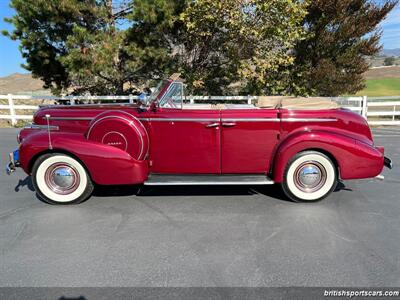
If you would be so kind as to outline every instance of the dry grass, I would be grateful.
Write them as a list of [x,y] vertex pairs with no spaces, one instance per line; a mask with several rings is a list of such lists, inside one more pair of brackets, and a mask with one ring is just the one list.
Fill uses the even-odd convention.
[[[54,101],[50,100],[14,100],[14,105],[37,105],[35,106],[43,105],[47,105],[54,104]],[[22,109],[15,109],[16,114],[19,115],[28,115],[32,116],[34,114],[35,110]],[[0,119],[0,128],[6,128],[13,127],[12,125],[11,127],[11,120],[8,120]],[[31,122],[30,120],[19,120],[18,119],[17,124],[15,127],[22,127]],[[7,109],[0,109],[0,115],[9,115],[10,111]],[[3,105],[8,105],[8,100],[2,99],[0,99],[0,104]]]
[[368,70],[365,74],[365,78],[368,79],[373,79],[392,78],[400,78],[400,66],[391,66],[393,67],[388,67],[376,68]]
[[0,77],[0,94],[37,94],[48,95],[51,93],[43,88],[43,83],[41,80],[32,78],[31,74],[20,74],[16,73],[5,77]]
[[[43,95],[51,95],[51,93],[43,88],[43,83],[41,80],[32,78],[31,74],[20,74],[16,73],[9,76],[4,77],[0,77],[0,94],[12,94]],[[51,104],[53,101],[31,100],[15,100],[15,105],[36,105]],[[16,109],[16,114],[21,115],[32,115],[34,111],[32,110],[20,110]],[[10,121],[11,120],[6,120],[0,119],[0,127],[12,127]],[[16,127],[20,127],[31,121],[28,120],[18,120]],[[5,115],[9,115],[9,110],[0,109],[0,114]],[[0,104],[8,105],[8,99],[0,99]]]

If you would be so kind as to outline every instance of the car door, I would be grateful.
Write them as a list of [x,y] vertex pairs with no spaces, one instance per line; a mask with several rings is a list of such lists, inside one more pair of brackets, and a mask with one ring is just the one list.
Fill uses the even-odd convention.
[[221,170],[221,157],[220,114],[219,110],[182,109],[181,101],[176,102],[176,96],[179,91],[174,91],[173,85],[167,93],[168,95],[160,100],[157,108],[149,114],[150,130],[150,160],[152,173],[169,174],[219,174]]
[[275,109],[231,109],[229,110],[222,110],[221,115],[221,120],[222,124],[221,129],[221,169],[223,174],[234,174],[236,173],[249,174],[268,173],[271,162],[273,153],[277,144],[278,138],[280,131],[280,121],[278,117],[279,110]]

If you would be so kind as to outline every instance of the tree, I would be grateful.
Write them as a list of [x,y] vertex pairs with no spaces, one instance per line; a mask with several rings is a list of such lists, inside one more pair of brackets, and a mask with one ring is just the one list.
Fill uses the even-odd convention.
[[395,57],[391,56],[392,57],[386,57],[384,60],[384,65],[387,66],[391,66],[395,64]]
[[190,1],[186,0],[147,0],[137,1],[131,0],[119,1],[117,6],[111,0],[12,0],[11,4],[17,12],[16,16],[8,20],[16,27],[12,33],[6,33],[13,39],[21,39],[21,50],[27,61],[26,67],[33,75],[42,79],[47,86],[58,92],[67,90],[77,93],[89,92],[93,94],[119,94],[128,93],[150,79],[155,79],[180,70],[193,92],[228,93],[230,85],[239,82],[247,93],[258,93],[263,90],[271,73],[277,70],[279,66],[289,66],[295,58],[289,51],[301,37],[303,30],[300,23],[305,14],[305,3],[301,0],[225,0],[221,1],[205,0]]
[[310,2],[307,15],[303,21],[309,37],[298,42],[295,47],[296,57],[295,62],[289,73],[289,83],[287,93],[328,96],[337,96],[343,94],[351,94],[361,90],[364,86],[363,73],[368,70],[369,66],[366,58],[380,52],[381,48],[379,44],[381,32],[377,26],[397,4],[398,0],[388,0],[379,5],[372,1],[366,0],[315,0]]
[[20,50],[27,63],[24,67],[31,72],[36,77],[41,78],[44,82],[46,88],[62,89],[70,86],[70,80],[68,72],[60,60],[67,52],[65,41],[72,32],[74,24],[80,26],[86,27],[88,31],[93,31],[96,29],[99,5],[93,0],[82,1],[62,0],[47,1],[41,0],[11,0],[11,6],[18,12],[14,17],[5,20],[14,25],[15,29],[12,33],[3,31],[3,34],[10,36],[14,40],[19,39],[21,42]]
[[171,65],[171,48],[168,37],[176,29],[174,20],[183,8],[182,4],[186,0],[172,1],[165,0],[121,1],[116,5],[110,0],[12,0],[11,5],[17,12],[16,16],[7,20],[15,26],[14,32],[4,32],[13,39],[21,39],[21,49],[23,56],[27,61],[26,67],[35,77],[39,77],[45,82],[45,86],[53,89],[56,93],[65,90],[76,93],[89,92],[93,94],[126,94],[137,88],[142,83],[150,79],[159,77],[166,73]]
[[[125,9],[125,13],[121,15],[121,8],[116,13],[110,8],[105,20],[105,27],[100,27],[94,33],[81,26],[74,26],[73,34],[69,36],[66,43],[68,54],[61,59],[72,77],[74,82],[93,93],[101,93],[122,94],[137,90],[140,85],[145,83],[152,79],[161,77],[168,72],[168,67],[172,65],[171,56],[171,46],[168,39],[169,33],[173,30],[174,22],[171,18],[179,13],[177,9],[181,1],[148,0],[137,2],[130,2]],[[128,23],[126,29],[121,29],[117,24],[121,19]],[[88,50],[82,53],[82,49]]]
[[180,19],[184,22],[186,30],[181,43],[178,48],[183,74],[192,90],[197,93],[225,94],[231,92],[232,84],[238,84],[242,92],[259,94],[264,91],[271,73],[276,72],[279,67],[291,65],[295,59],[290,51],[298,40],[302,38],[303,30],[301,22],[306,13],[305,7],[308,2],[297,0],[223,0],[219,1],[211,0],[198,0],[192,2],[182,14]]
[[239,93],[246,94],[291,94],[332,96],[356,92],[364,87],[363,73],[369,68],[366,57],[380,52],[379,40],[381,33],[377,27],[399,0],[385,0],[381,6],[370,0],[176,0],[117,0],[10,0],[17,14],[8,20],[16,29],[4,34],[21,41],[21,51],[27,62],[25,67],[55,92],[67,91],[71,93],[112,94],[127,94],[139,89],[151,81],[179,71],[187,81],[190,93],[223,94]]

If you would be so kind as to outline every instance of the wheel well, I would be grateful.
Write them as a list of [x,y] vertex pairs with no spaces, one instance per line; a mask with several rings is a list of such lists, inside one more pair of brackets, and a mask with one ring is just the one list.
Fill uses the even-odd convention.
[[33,156],[28,165],[29,174],[30,173],[32,173],[32,169],[34,164],[37,160],[37,159],[43,155],[48,154],[54,154],[58,153],[60,154],[64,154],[73,158],[77,160],[83,167],[86,171],[93,183],[93,180],[89,170],[88,170],[86,166],[79,157],[78,157],[72,153],[62,149],[48,149],[46,150],[38,153],[34,156]]

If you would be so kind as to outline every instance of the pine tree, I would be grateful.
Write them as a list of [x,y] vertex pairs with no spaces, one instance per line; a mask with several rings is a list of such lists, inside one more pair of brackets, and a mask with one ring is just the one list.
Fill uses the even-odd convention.
[[8,21],[14,25],[15,31],[3,33],[21,41],[21,51],[27,62],[25,66],[34,76],[42,79],[45,83],[45,87],[51,88],[56,93],[66,91],[79,94],[87,92],[94,94],[126,94],[138,89],[140,85],[152,79],[163,76],[171,65],[171,56],[172,46],[168,44],[172,32],[176,29],[174,20],[183,8],[184,0],[173,1],[161,0],[124,1],[100,0],[12,0],[11,5],[18,13]]
[[18,13],[13,17],[5,20],[13,24],[16,29],[12,32],[3,31],[3,34],[8,35],[13,41],[17,39],[21,41],[20,49],[26,62],[23,66],[35,76],[43,80],[46,88],[52,88],[56,90],[67,88],[70,84],[69,74],[65,67],[59,59],[68,53],[65,41],[72,33],[74,25],[85,27],[87,31],[92,32],[96,30],[97,19],[99,14],[101,5],[94,0],[79,1],[71,0],[56,0],[52,1],[40,0],[12,0],[11,5]]
[[363,89],[364,85],[363,73],[370,68],[366,57],[376,55],[382,49],[379,43],[381,32],[377,26],[397,4],[398,0],[387,0],[381,5],[369,0],[313,0],[308,7],[308,13],[304,20],[304,25],[308,32],[308,38],[298,42],[295,48],[296,58],[294,65],[290,70],[290,76],[287,80],[288,84],[287,93],[328,96],[336,96],[344,94],[351,94]]

